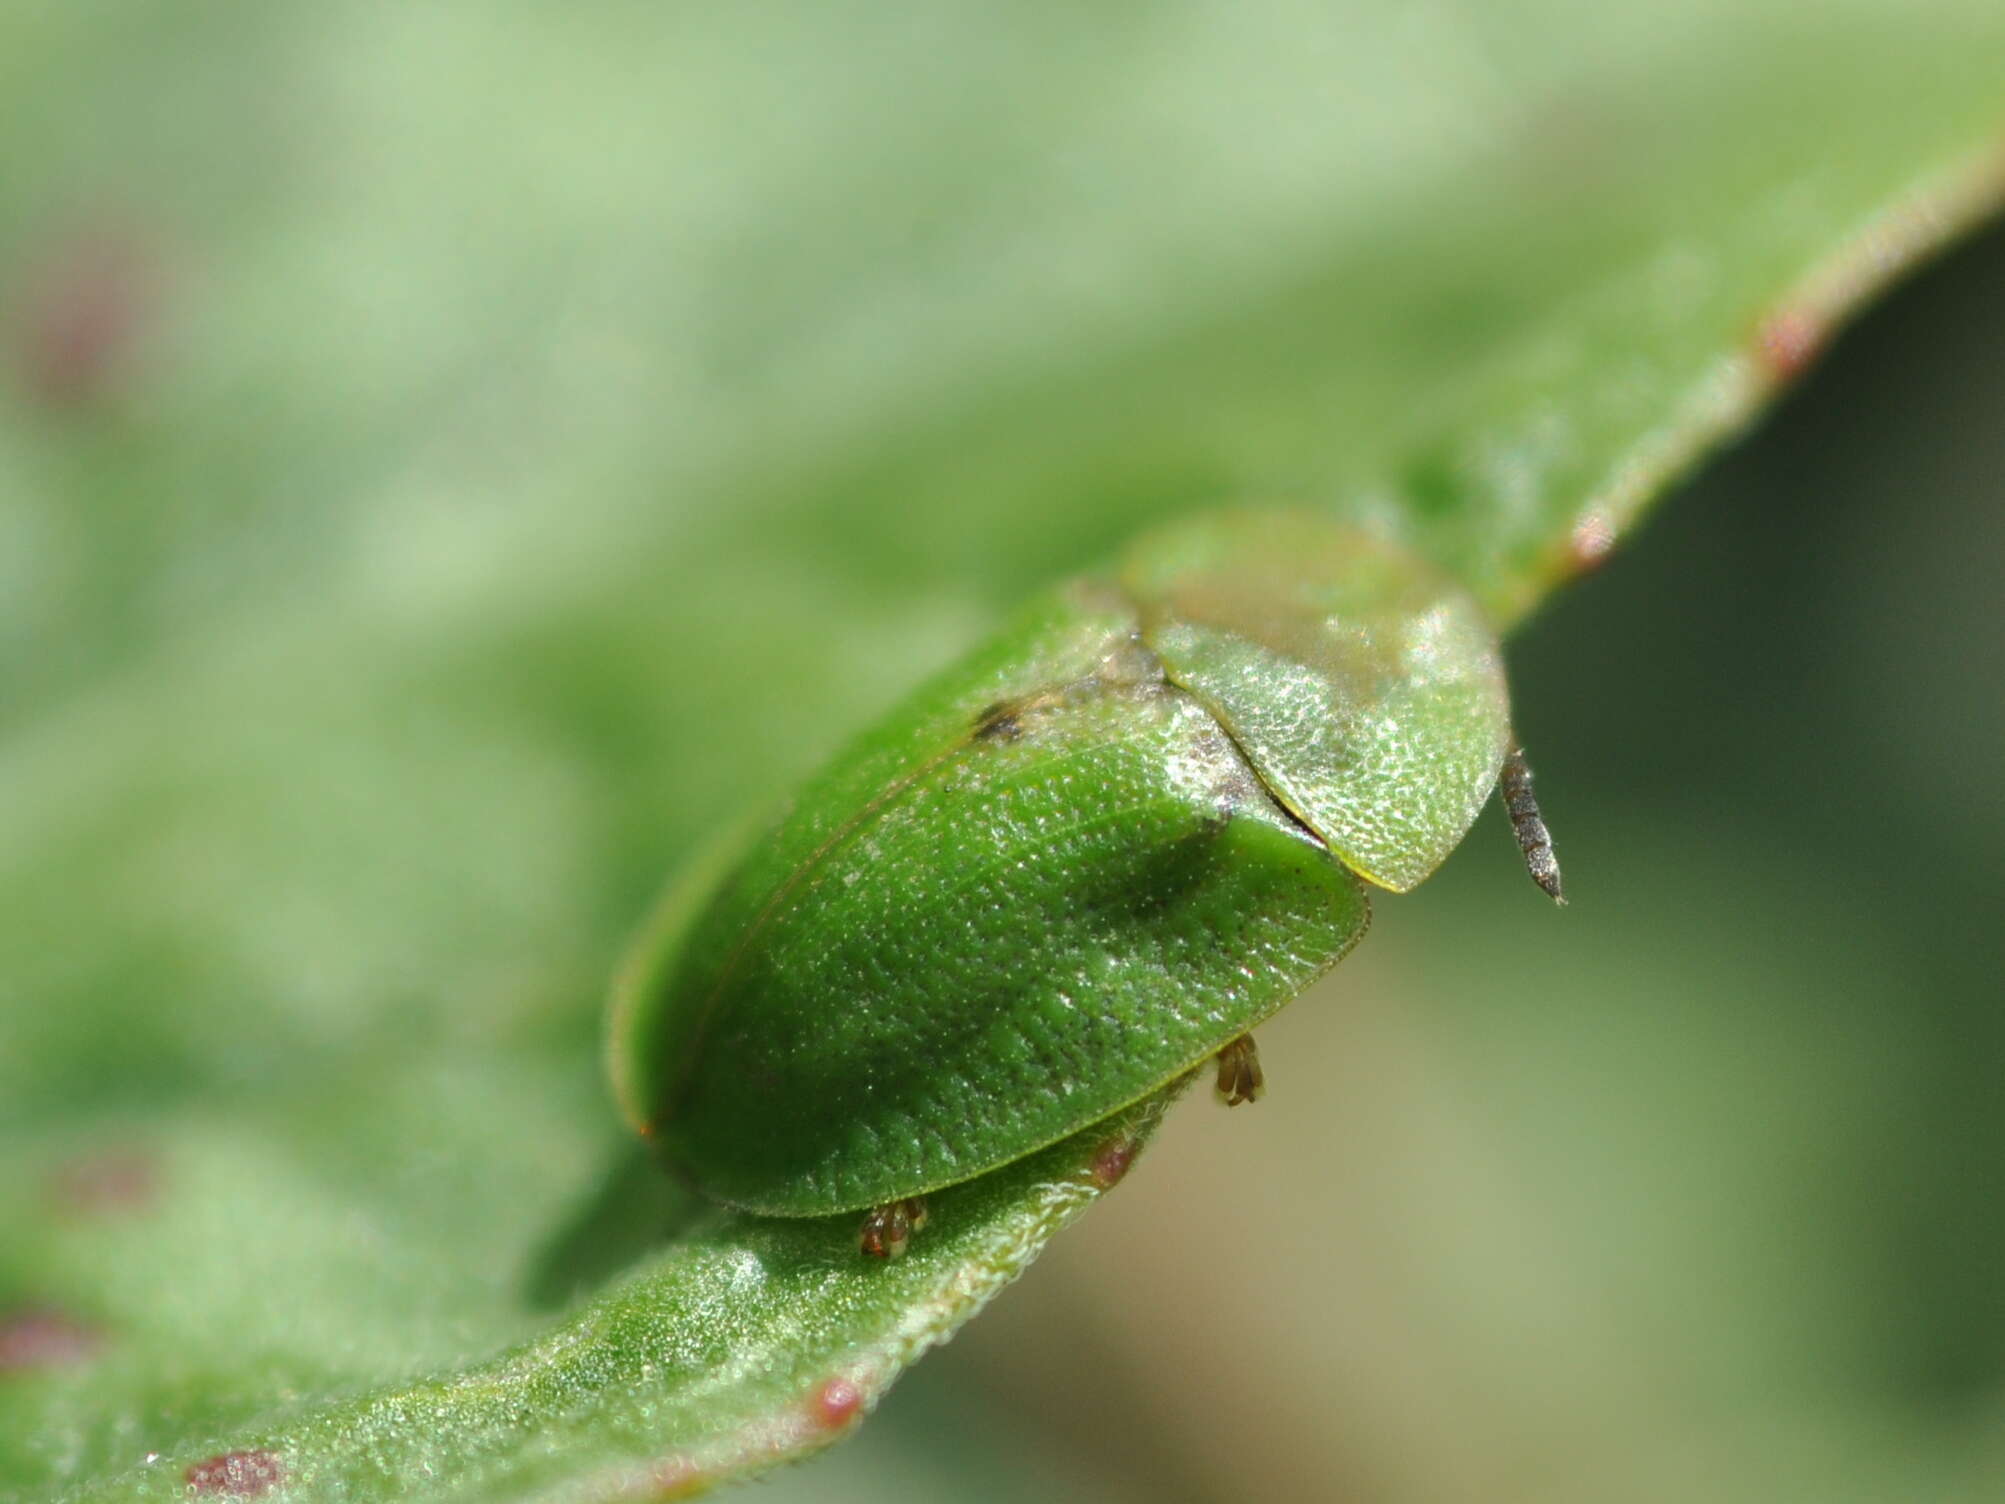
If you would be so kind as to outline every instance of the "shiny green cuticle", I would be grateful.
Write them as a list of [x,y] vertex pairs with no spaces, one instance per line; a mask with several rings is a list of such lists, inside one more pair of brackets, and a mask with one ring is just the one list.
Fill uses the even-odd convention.
[[608,1052],[621,1109],[672,1166],[712,1198],[765,1215],[810,1216],[896,1206],[1004,1165],[1109,1116],[1195,1069],[1289,1001],[1351,949],[1370,922],[1369,886],[1408,890],[1446,859],[1489,796],[1512,745],[1505,682],[1496,637],[1462,589],[1396,546],[1314,516],[1243,511],[1204,516],[1143,537],[1108,573],[1060,586],[854,741],[766,826],[717,846],[672,885],[617,984]]

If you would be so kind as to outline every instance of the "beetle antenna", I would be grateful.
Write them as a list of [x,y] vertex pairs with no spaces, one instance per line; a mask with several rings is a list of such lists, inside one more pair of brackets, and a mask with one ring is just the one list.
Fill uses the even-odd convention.
[[1558,904],[1564,905],[1561,874],[1548,829],[1542,817],[1533,787],[1532,774],[1521,747],[1513,740],[1506,755],[1500,775],[1500,790],[1528,871],[1534,882]]

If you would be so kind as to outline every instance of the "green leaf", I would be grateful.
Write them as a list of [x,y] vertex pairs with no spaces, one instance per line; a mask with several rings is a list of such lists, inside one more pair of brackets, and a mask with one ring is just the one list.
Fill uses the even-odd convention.
[[[87,1389],[92,1410],[66,1424],[105,1424],[108,1399],[174,1416],[190,1441],[98,1480],[81,1498],[184,1498],[191,1475],[279,1481],[306,1496],[485,1498],[547,1492],[571,1500],[674,1496],[820,1448],[847,1433],[903,1368],[977,1312],[1057,1231],[1124,1175],[1173,1094],[1160,1096],[1005,1170],[935,1197],[925,1235],[905,1258],[886,1264],[858,1256],[855,1216],[778,1221],[677,1205],[660,1174],[630,1150],[530,1263],[486,1293],[533,1306],[563,1299],[619,1252],[633,1260],[625,1277],[526,1341],[480,1362],[332,1401],[292,1400],[231,1434],[203,1434],[236,1389],[285,1382],[287,1334],[339,1353],[380,1335],[344,1326],[361,1309],[387,1325],[425,1321],[451,1294],[394,1279],[372,1294],[371,1266],[396,1258],[414,1187],[371,1198],[364,1179],[287,1192],[290,1156],[247,1153],[238,1135],[286,1139],[293,1125],[281,1114],[185,1148],[155,1172],[181,1189],[145,1218],[125,1217],[123,1234],[72,1230],[45,1252],[96,1260],[88,1278],[114,1299],[126,1267],[186,1257],[175,1285],[212,1314],[239,1309],[261,1281],[341,1291],[344,1302],[274,1328],[272,1308],[196,1350],[170,1349],[172,1319],[160,1322],[143,1365],[107,1350]],[[506,1129],[508,1102],[449,1102],[462,1120],[493,1113],[490,1161],[431,1178],[437,1195],[471,1169],[489,1186],[504,1185],[520,1144]],[[235,1249],[223,1239],[253,1187],[269,1187],[286,1215],[283,1267],[269,1246]],[[392,1133],[411,1133],[436,1080],[388,1094]],[[75,1447],[61,1415],[80,1399],[59,1391],[46,1430],[23,1439]],[[54,1189],[90,1222],[127,1208],[78,1206],[89,1162]],[[478,1238],[482,1209],[468,1205],[466,1235]],[[123,1329],[144,1314],[121,1311]]]
[[1765,13],[1744,4],[1384,8],[1342,22],[1260,5],[898,13],[871,6],[383,8],[338,0],[118,17],[72,5],[10,15],[0,57],[0,255],[12,376],[0,399],[0,1476],[7,1497],[176,1495],[204,1459],[269,1449],[197,1479],[359,1498],[592,1496],[656,1465],[717,1476],[828,1438],[811,1407],[833,1377],[871,1401],[918,1345],[949,1330],[1092,1195],[1087,1143],[957,1193],[906,1264],[877,1272],[837,1259],[847,1228],[703,1221],[625,1159],[596,1063],[602,983],[656,884],[723,811],[759,806],[1036,584],[1106,557],[1142,523],[1224,499],[1330,505],[1425,547],[1509,623],[1623,536],[1651,498],[1790,379],[1856,303],[1996,203],[2005,12],[1974,0]]

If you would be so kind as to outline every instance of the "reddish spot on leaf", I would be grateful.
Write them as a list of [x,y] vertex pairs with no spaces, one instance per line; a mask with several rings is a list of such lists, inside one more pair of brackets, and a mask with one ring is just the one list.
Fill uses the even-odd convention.
[[144,1210],[152,1204],[158,1188],[158,1164],[152,1156],[136,1151],[114,1151],[82,1158],[61,1166],[49,1177],[47,1197],[58,1210],[75,1216],[96,1217]]
[[199,1494],[218,1494],[236,1497],[257,1497],[284,1482],[284,1468],[276,1454],[262,1450],[247,1450],[221,1454],[190,1466],[184,1476],[190,1490]]
[[863,1396],[859,1387],[848,1379],[837,1377],[824,1382],[813,1397],[812,1408],[814,1416],[823,1427],[832,1430],[848,1425],[857,1417],[863,1402]]
[[1590,512],[1583,515],[1575,524],[1569,536],[1569,556],[1576,570],[1584,571],[1596,567],[1605,560],[1615,544],[1615,530],[1607,517],[1599,512]]
[[1123,1179],[1136,1159],[1140,1146],[1136,1139],[1124,1136],[1109,1140],[1096,1151],[1089,1167],[1089,1175],[1094,1184],[1103,1190],[1111,1188]]
[[94,1355],[103,1341],[96,1331],[51,1308],[26,1308],[0,1314],[0,1374],[58,1367],[82,1362]]
[[153,320],[158,298],[158,278],[150,259],[131,236],[103,230],[75,238],[55,251],[39,274],[29,279],[15,357],[29,393],[51,407],[80,407],[104,398],[127,372],[135,348]]
[[647,1484],[650,1497],[664,1501],[691,1497],[704,1491],[707,1481],[705,1473],[694,1463],[682,1458],[670,1458],[656,1464],[649,1470]]
[[1757,334],[1756,345],[1758,357],[1765,371],[1777,382],[1786,382],[1798,376],[1813,362],[1824,346],[1827,330],[1825,322],[1801,307],[1781,309],[1762,322]]

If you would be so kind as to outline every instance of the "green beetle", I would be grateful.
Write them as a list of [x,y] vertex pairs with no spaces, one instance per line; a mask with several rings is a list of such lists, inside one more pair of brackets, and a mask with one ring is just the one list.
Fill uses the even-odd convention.
[[667,894],[616,985],[609,1037],[610,1068],[623,1113],[703,1194],[737,1207],[782,1217],[864,1212],[864,1250],[895,1256],[924,1216],[924,1195],[1006,1164],[1104,1118],[1216,1057],[1227,1102],[1257,1096],[1261,1077],[1248,1032],[1341,958],[1367,929],[1370,885],[1402,893],[1428,876],[1460,841],[1503,772],[1506,800],[1533,876],[1557,900],[1560,878],[1512,733],[1496,636],[1467,594],[1404,550],[1346,526],[1299,514],[1238,512],[1201,517],[1145,537],[1109,575],[1062,586],[859,738],[756,835],[697,862]]

